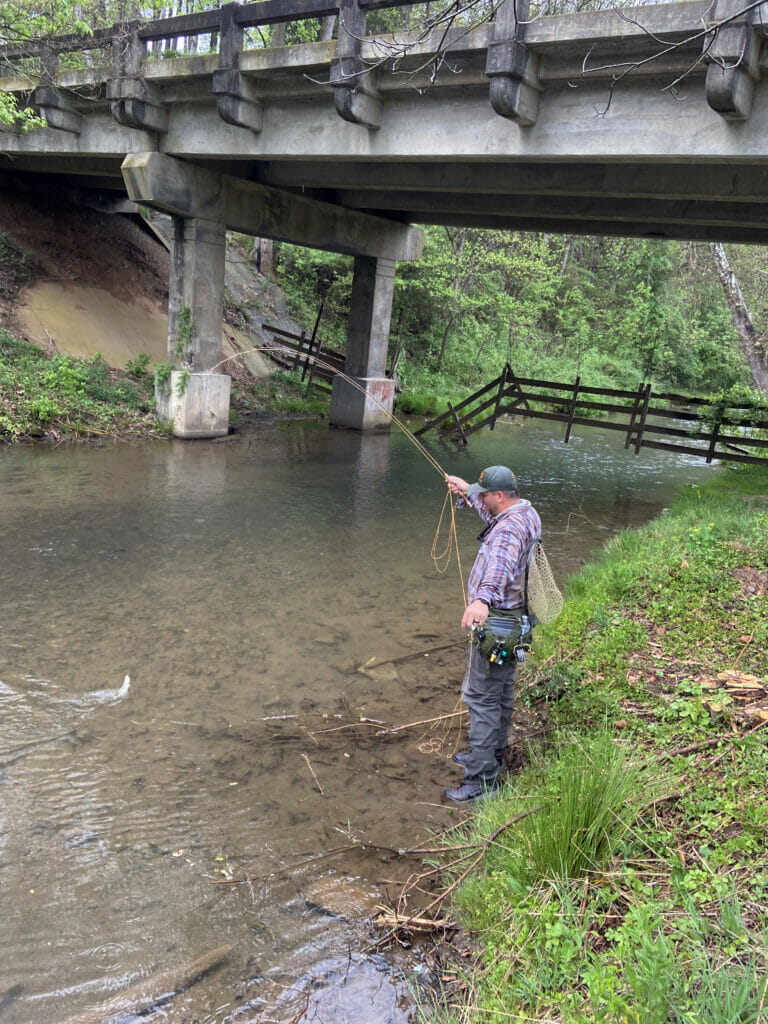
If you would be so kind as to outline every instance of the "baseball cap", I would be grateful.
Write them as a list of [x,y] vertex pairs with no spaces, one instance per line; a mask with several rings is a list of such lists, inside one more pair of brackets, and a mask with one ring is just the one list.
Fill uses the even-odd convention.
[[496,491],[517,490],[518,486],[515,474],[505,466],[493,466],[485,468],[480,474],[478,481],[468,487],[467,494],[475,494],[488,491]]

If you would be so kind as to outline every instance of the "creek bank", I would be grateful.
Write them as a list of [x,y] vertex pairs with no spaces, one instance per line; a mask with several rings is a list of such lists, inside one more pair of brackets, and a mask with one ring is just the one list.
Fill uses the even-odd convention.
[[[3,337],[29,342],[50,357],[51,367],[39,367],[34,378],[20,379],[12,364],[0,370],[0,438],[58,444],[73,439],[131,441],[168,436],[155,421],[152,367],[167,360],[168,227],[165,219],[113,214],[35,194],[35,203],[23,189],[6,189],[0,197],[0,331]],[[259,350],[268,339],[265,322],[296,333],[301,329],[286,313],[285,300],[276,284],[261,275],[234,236],[228,236],[226,256],[226,303],[222,337],[225,370],[233,378],[232,421],[236,429],[253,429],[283,416],[321,416],[328,401],[310,400],[304,389],[287,379],[270,380],[275,368]],[[67,375],[72,366],[85,379],[99,360],[99,394],[85,392],[99,407],[76,407],[59,377],[62,363]],[[120,395],[137,390],[141,393],[126,406]]]
[[[700,488],[686,488],[665,514],[642,529],[614,537],[601,556],[569,580],[565,613],[539,639],[534,677],[538,686],[560,698],[551,700],[552,728],[546,749],[533,753],[533,764],[506,784],[499,797],[480,806],[465,832],[448,838],[445,859],[478,854],[473,870],[446,905],[479,943],[468,992],[453,1001],[460,1019],[468,1021],[498,1015],[581,1024],[619,1020],[655,1022],[758,1020],[767,999],[765,931],[768,920],[768,797],[764,786],[768,701],[768,472],[740,467],[721,471]],[[610,796],[605,782],[634,774],[636,780],[606,819],[563,816],[568,799],[578,790],[580,807],[594,799],[595,815]],[[534,871],[533,850],[549,842],[548,859]],[[466,860],[443,875],[445,891],[468,864]],[[593,851],[586,864],[574,866],[585,847]]]

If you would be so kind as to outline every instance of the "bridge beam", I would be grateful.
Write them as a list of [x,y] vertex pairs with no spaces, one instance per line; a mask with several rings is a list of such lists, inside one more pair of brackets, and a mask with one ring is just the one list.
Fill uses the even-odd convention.
[[128,155],[121,166],[130,199],[172,213],[177,223],[172,249],[169,294],[169,356],[175,368],[169,392],[157,396],[166,418],[174,421],[174,432],[183,437],[216,436],[227,431],[230,383],[214,385],[209,371],[220,361],[224,276],[224,237],[226,229],[352,254],[356,258],[348,336],[347,372],[358,384],[335,379],[330,419],[334,424],[362,430],[388,429],[394,396],[393,382],[385,377],[386,360],[396,259],[417,259],[423,243],[422,231],[401,223],[353,211],[202,169],[156,152]]
[[127,155],[122,165],[123,177],[131,199],[182,217],[199,217],[219,222],[231,230],[355,256],[363,255],[392,260],[415,260],[420,256],[423,243],[423,231],[399,221],[344,209],[333,204],[289,193],[279,189],[207,170],[157,152],[147,152]]

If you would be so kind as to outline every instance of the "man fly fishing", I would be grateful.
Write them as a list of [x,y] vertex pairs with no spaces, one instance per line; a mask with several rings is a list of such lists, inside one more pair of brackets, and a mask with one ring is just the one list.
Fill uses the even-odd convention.
[[462,697],[470,712],[469,740],[470,750],[457,752],[453,759],[464,767],[465,775],[461,785],[446,790],[445,795],[454,802],[463,803],[488,795],[497,787],[508,743],[508,732],[514,704],[514,685],[517,661],[521,658],[534,623],[525,608],[524,581],[528,559],[541,535],[541,520],[530,502],[520,498],[516,475],[505,466],[491,466],[482,471],[477,482],[471,485],[459,477],[446,474],[446,482],[451,492],[464,498],[478,513],[486,525],[479,537],[481,544],[468,581],[468,602],[461,621],[461,627],[472,631],[467,670],[462,686]]

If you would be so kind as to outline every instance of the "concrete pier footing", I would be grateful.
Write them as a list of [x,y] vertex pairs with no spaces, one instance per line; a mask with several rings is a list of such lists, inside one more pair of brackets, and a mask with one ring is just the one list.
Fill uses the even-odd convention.
[[166,385],[156,387],[156,402],[158,417],[161,422],[171,425],[173,436],[185,439],[212,438],[226,435],[229,430],[229,413],[231,378],[226,374],[189,372],[182,370],[173,370]]
[[[351,378],[347,380],[336,376],[333,381],[331,402],[332,414],[331,421],[333,425],[364,431],[388,431],[391,426],[391,417],[394,401],[394,382],[388,378]],[[359,387],[352,385],[349,380],[354,380]]]

